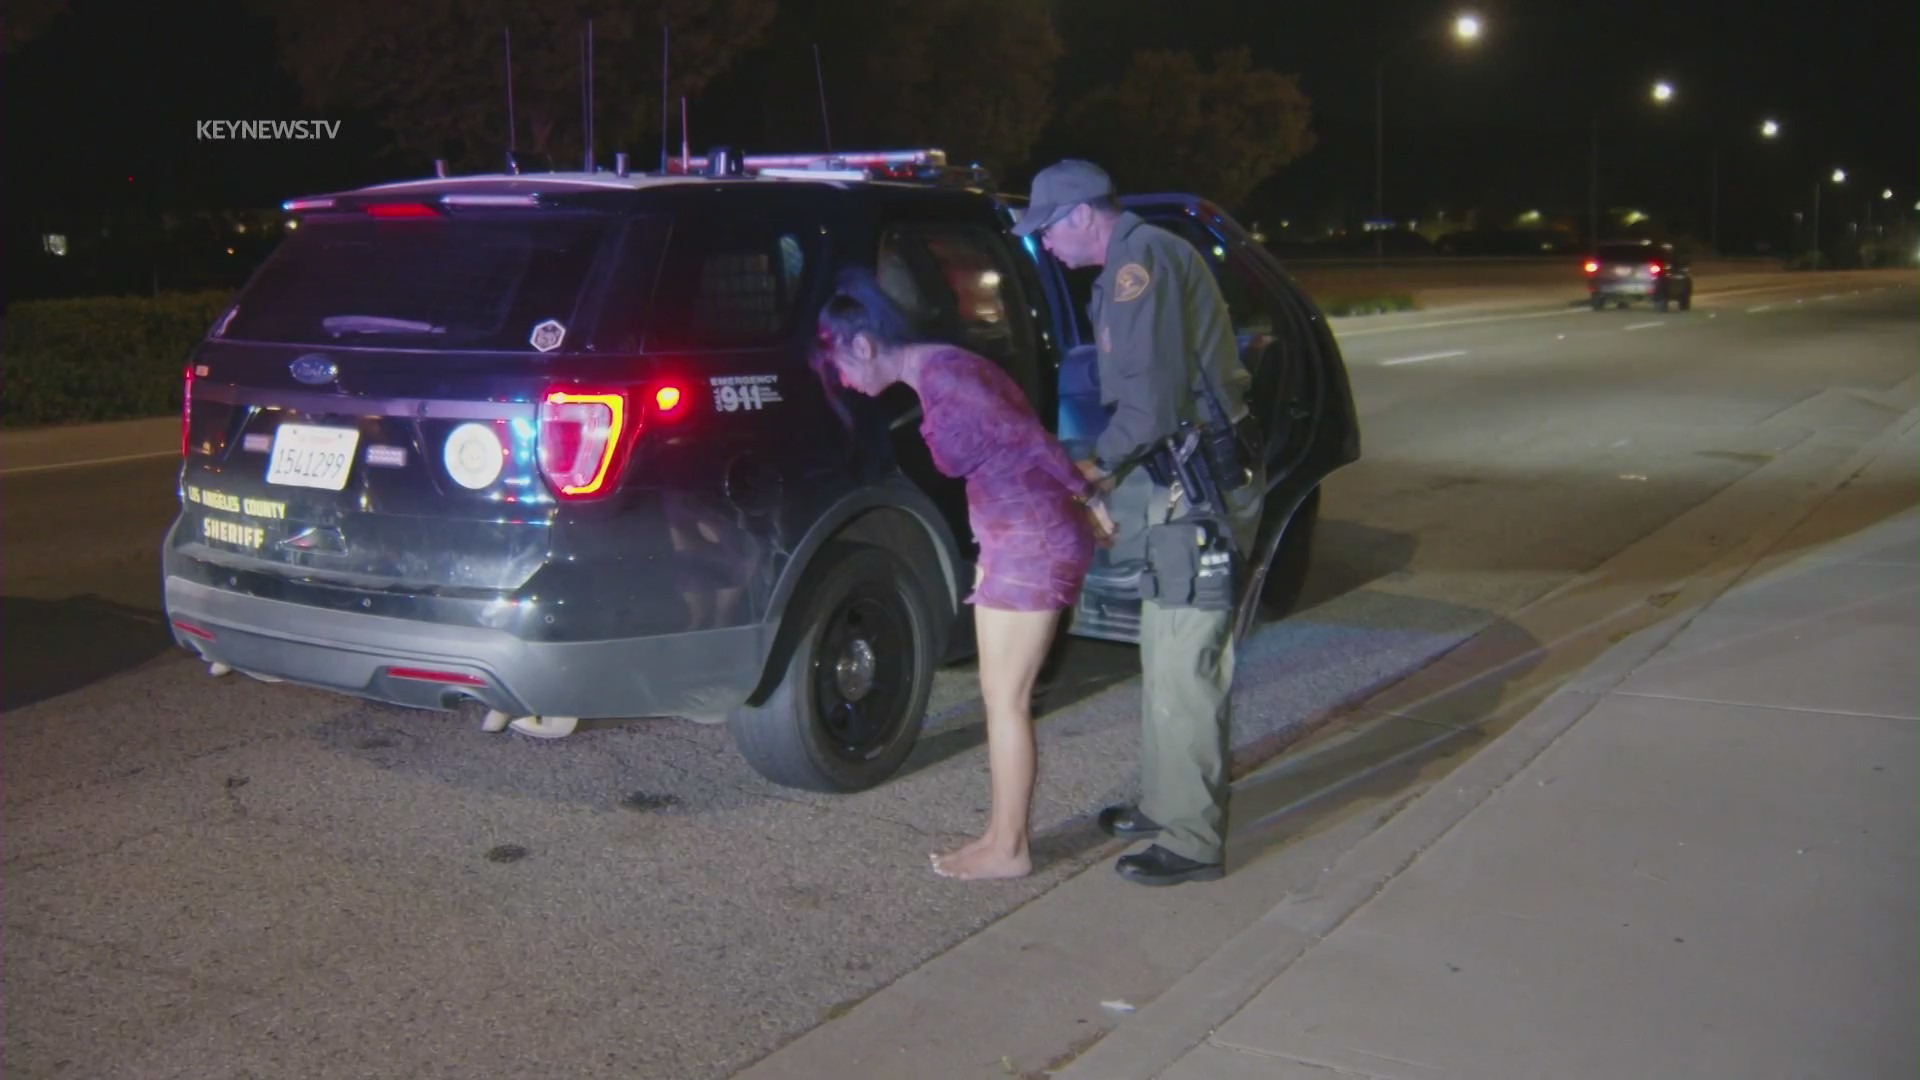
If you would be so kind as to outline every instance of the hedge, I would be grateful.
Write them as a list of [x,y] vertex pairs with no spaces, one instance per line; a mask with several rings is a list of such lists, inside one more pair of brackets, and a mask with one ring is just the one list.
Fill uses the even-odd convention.
[[1412,295],[1403,293],[1328,297],[1323,299],[1316,297],[1316,302],[1324,314],[1330,317],[1358,316],[1418,310],[1420,305]]
[[11,427],[160,416],[181,409],[183,367],[189,354],[231,301],[231,292],[217,290],[143,297],[108,297],[23,301],[10,304],[0,325],[0,425]]

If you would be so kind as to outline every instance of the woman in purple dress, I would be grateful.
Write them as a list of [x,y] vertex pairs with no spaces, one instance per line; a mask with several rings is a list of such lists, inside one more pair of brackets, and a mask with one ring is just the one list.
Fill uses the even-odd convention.
[[1018,385],[994,362],[955,346],[912,341],[905,319],[869,276],[846,279],[819,319],[822,375],[864,395],[877,396],[896,383],[905,383],[918,394],[923,416],[920,428],[936,466],[946,476],[965,478],[971,529],[979,545],[978,575],[967,602],[974,605],[980,679],[987,720],[992,799],[989,826],[980,838],[956,850],[931,856],[936,873],[959,879],[1015,878],[1031,872],[1027,823],[1037,763],[1029,699],[1061,613],[1076,603],[1097,543],[1109,543],[1114,525],[1098,493],[1040,422]]

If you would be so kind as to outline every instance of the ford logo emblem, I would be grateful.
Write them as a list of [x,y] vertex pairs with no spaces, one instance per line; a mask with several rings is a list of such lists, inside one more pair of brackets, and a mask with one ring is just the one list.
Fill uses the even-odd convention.
[[332,361],[317,355],[299,357],[290,364],[289,369],[293,377],[302,383],[310,385],[323,385],[334,381],[338,373],[337,365]]

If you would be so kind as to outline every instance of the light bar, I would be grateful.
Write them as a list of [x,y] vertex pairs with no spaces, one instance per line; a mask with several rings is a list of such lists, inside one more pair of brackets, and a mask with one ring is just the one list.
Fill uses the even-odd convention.
[[870,178],[866,171],[853,169],[843,170],[807,168],[776,168],[757,169],[758,176],[767,178],[786,179],[864,181]]
[[[740,160],[742,169],[756,172],[767,169],[854,169],[899,166],[921,166],[944,167],[947,163],[947,156],[943,150],[929,148],[917,150],[871,151],[835,153],[828,152],[774,155],[744,155]],[[669,172],[683,165],[686,172],[704,172],[709,164],[709,158],[703,157],[669,158]]]
[[283,210],[289,212],[298,212],[319,209],[327,209],[334,206],[336,200],[330,198],[310,198],[289,200],[283,203]]
[[445,206],[479,206],[502,207],[521,206],[534,207],[539,205],[539,196],[530,194],[511,194],[451,193],[440,197],[439,201]]

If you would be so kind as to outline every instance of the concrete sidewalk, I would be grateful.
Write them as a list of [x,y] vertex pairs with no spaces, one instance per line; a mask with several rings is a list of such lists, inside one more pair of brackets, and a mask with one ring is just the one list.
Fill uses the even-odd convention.
[[[1290,895],[1214,957],[1053,1076],[1075,1080],[1201,1080],[1367,1078],[1905,1078],[1920,1073],[1920,547],[1920,513],[1909,507],[1823,547],[1789,535],[1774,551],[1805,554],[1726,592],[1687,619],[1633,636],[1338,860],[1313,887]],[[1839,536],[1831,515],[1848,515],[1844,490],[1806,528]]]

